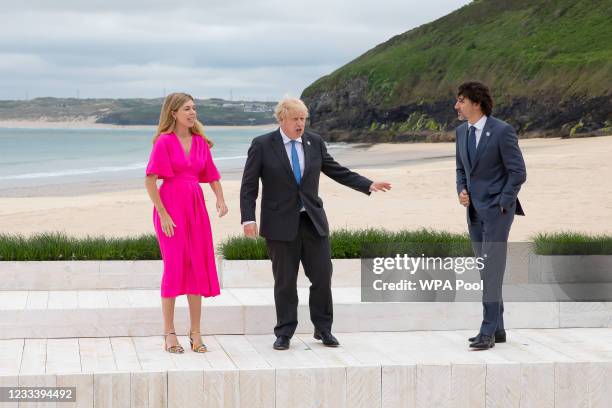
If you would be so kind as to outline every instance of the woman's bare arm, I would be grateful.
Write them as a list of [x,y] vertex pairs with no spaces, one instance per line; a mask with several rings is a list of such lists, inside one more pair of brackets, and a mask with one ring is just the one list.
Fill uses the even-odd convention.
[[147,192],[157,211],[159,215],[162,229],[166,236],[171,237],[174,235],[174,229],[176,226],[164,206],[159,193],[159,190],[156,183],[158,178],[156,175],[147,175],[145,179],[145,185]]
[[218,213],[221,218],[228,213],[228,209],[225,203],[222,187],[220,182],[218,180],[210,183],[211,190],[212,190],[216,197],[217,202],[216,203],[216,208]]

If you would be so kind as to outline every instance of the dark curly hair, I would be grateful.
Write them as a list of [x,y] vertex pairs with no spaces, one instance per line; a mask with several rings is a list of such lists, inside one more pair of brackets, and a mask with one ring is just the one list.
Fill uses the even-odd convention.
[[466,82],[460,85],[457,92],[457,96],[463,96],[475,103],[479,103],[482,111],[487,116],[491,116],[493,105],[493,100],[488,87],[483,83],[476,81],[469,81],[471,82]]

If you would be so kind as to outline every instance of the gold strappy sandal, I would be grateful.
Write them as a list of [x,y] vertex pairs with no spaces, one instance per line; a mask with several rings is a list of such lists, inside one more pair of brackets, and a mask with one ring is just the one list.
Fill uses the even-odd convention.
[[192,351],[199,353],[204,353],[208,351],[206,345],[202,344],[198,346],[194,346],[193,340],[192,339],[192,335],[194,334],[201,335],[201,333],[199,332],[190,332],[189,336],[189,339]]
[[164,333],[164,350],[170,353],[180,354],[184,353],[184,348],[178,342],[178,337],[177,340],[177,344],[173,346],[168,347],[167,344],[167,336],[172,334],[176,336],[176,332],[172,332],[168,333]]

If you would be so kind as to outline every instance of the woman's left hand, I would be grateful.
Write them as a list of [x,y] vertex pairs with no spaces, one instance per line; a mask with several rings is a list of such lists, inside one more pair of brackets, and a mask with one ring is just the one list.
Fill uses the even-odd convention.
[[222,217],[227,214],[228,210],[224,200],[217,200],[216,203],[216,209],[219,215],[219,217]]

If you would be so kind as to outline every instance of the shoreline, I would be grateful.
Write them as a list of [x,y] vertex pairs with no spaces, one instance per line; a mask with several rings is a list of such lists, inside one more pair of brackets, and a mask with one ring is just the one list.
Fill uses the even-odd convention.
[[[344,166],[358,171],[385,170],[393,171],[399,169],[408,169],[415,166],[432,165],[455,161],[455,142],[440,142],[438,143],[390,143],[368,144],[349,144],[345,147],[330,152],[334,159]],[[72,197],[89,196],[108,193],[134,192],[144,189],[144,176],[122,179],[61,182],[59,177],[57,181],[42,185],[19,187],[0,187],[0,197],[11,198],[35,198]],[[544,139],[540,138],[521,140],[521,147],[531,152],[535,152],[541,149],[546,149],[552,143],[563,144],[570,140],[557,137]],[[221,169],[222,182],[239,183],[241,179],[243,169],[241,165],[240,167]],[[611,142],[612,136],[607,136]],[[321,179],[326,178],[322,175]]]
[[[81,120],[57,121],[31,120],[4,120],[0,119],[0,129],[93,129],[120,129],[143,130],[155,131],[157,125],[123,125],[96,123],[97,117],[91,117]],[[332,137],[328,142],[331,143],[344,144],[356,146],[390,145],[421,144],[455,143],[445,138],[432,139],[426,138],[406,139],[387,141],[368,141],[359,139],[352,141],[347,141],[343,138]],[[255,125],[209,125],[203,123],[205,129],[220,130],[235,129],[272,130],[278,127],[278,123]],[[552,136],[550,132],[528,132],[523,135],[519,135],[519,140],[542,139],[555,139],[562,138],[561,136]],[[612,135],[599,132],[593,133],[581,134],[563,138],[563,139],[577,139],[599,137],[608,137]]]
[[[447,159],[455,157],[450,153],[454,152],[454,143],[423,144],[399,145],[386,143],[373,145],[363,144],[356,144],[329,151],[338,162],[347,167],[364,170],[386,168],[394,168]],[[75,197],[102,193],[127,192],[138,190],[143,188],[144,173],[142,177],[135,177],[118,180],[81,181],[61,182],[59,177],[56,182],[42,185],[22,187],[0,187],[0,197],[12,198],[61,197]],[[220,169],[222,181],[239,182],[242,176],[243,166],[231,168]]]
[[[25,120],[0,120],[0,128],[11,129],[91,129],[132,129],[155,130],[157,125],[127,125],[105,124],[95,122],[96,118],[89,118],[89,119],[69,121],[47,121]],[[252,129],[263,130],[272,129],[278,126],[277,124],[261,125],[206,125],[204,122],[204,129]]]

